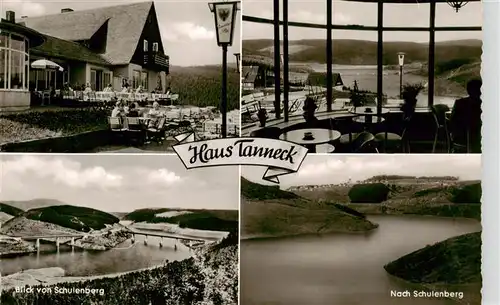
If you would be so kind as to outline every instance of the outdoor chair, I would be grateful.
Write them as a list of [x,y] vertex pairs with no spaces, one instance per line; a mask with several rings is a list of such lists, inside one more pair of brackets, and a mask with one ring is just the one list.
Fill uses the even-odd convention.
[[281,135],[282,131],[280,128],[276,127],[265,127],[251,132],[250,137],[264,138],[275,139],[279,139],[280,135]]
[[446,152],[450,152],[450,134],[448,130],[446,115],[446,112],[449,111],[449,107],[447,105],[439,104],[431,107],[431,111],[435,124],[435,132],[433,144],[432,153],[435,153],[436,148],[438,141],[440,135],[444,135],[445,138]]
[[150,141],[155,141],[158,145],[162,144],[165,138],[166,118],[162,117],[163,118],[160,118],[155,126],[156,127],[151,127],[147,129],[147,140]]
[[374,135],[368,132],[364,131],[364,132],[359,133],[354,141],[353,140],[352,147],[352,152],[355,153],[379,153],[378,149],[377,148]]
[[126,130],[127,129],[123,127],[122,118],[118,117],[108,117],[108,121],[110,128],[111,131],[116,132],[122,132]]
[[[51,103],[51,95],[50,91],[44,91],[42,94],[42,105],[50,105]],[[45,104],[45,102],[47,99],[47,104]]]
[[143,125],[141,123],[140,119],[137,117],[126,117],[124,126],[126,130],[127,136],[127,140],[133,142],[139,142],[139,144],[143,144],[145,140],[145,137]]

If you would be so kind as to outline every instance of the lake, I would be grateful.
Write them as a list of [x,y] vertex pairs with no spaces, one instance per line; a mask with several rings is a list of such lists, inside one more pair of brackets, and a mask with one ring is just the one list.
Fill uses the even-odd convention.
[[[345,86],[353,88],[355,79],[357,81],[359,90],[367,90],[373,92],[377,92],[377,65],[371,65],[358,66],[354,65],[333,65],[333,73],[340,73],[342,79]],[[383,91],[387,96],[389,98],[398,98],[400,93],[400,81],[399,70],[388,70],[384,69],[383,74]],[[428,79],[426,76],[408,73],[403,73],[403,84],[409,83],[411,84],[415,84],[419,83],[426,84]],[[454,101],[461,96],[455,95],[451,96],[435,96],[434,104],[445,104],[451,106],[453,106]],[[424,93],[419,93],[417,106],[422,107],[427,107],[428,99],[428,95]],[[326,72],[327,68],[326,64],[307,64],[316,72]]]
[[[140,235],[135,235],[136,241],[133,245],[130,240],[125,241],[116,248],[106,251],[90,251],[78,249],[72,250],[70,246],[62,245],[58,252],[53,244],[42,244],[40,253],[35,253],[28,255],[11,258],[2,258],[0,261],[0,270],[2,275],[7,275],[28,269],[32,269],[52,267],[61,267],[66,271],[65,276],[87,276],[109,274],[130,271],[162,264],[168,259],[170,261],[186,259],[191,256],[190,250],[178,241],[171,239],[163,238],[163,248],[159,247],[160,238],[148,236],[148,246],[144,245],[144,236]],[[177,250],[174,249],[175,245],[177,245]]]
[[304,304],[325,305],[448,305],[457,304],[450,300],[419,298],[398,298],[390,297],[390,290],[414,289],[408,284],[389,275],[382,266],[416,250],[451,237],[482,230],[480,224],[474,220],[410,216],[372,216],[369,220],[380,225],[378,229],[365,234],[348,234],[340,233],[257,240],[246,240],[241,242],[241,269],[240,288],[242,305],[267,304],[300,305]]

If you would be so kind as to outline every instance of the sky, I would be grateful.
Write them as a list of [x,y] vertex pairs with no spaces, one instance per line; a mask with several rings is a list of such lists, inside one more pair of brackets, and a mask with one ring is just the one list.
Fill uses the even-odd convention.
[[[342,25],[353,24],[372,26],[377,26],[377,4],[334,0],[333,5],[333,23]],[[429,4],[420,4],[384,4],[384,26],[406,26],[425,27],[429,26]],[[482,26],[482,4],[478,2],[471,2],[457,12],[446,3],[438,3],[436,7],[436,26]],[[326,0],[311,0],[307,1],[289,0],[289,21],[293,21],[311,23],[326,24]],[[273,19],[273,0],[244,0],[243,7],[243,15],[267,18]],[[273,26],[269,24],[262,24],[247,22],[242,23],[242,33],[243,39],[254,39],[273,38]],[[429,36],[428,32],[385,32],[384,41],[404,41],[427,42]],[[312,39],[325,39],[327,31],[320,29],[308,29],[293,27],[289,27],[289,40]],[[369,31],[345,31],[333,30],[333,39],[342,39],[377,40],[377,33]],[[463,39],[482,39],[482,32],[436,32],[436,41]]]
[[[222,58],[222,52],[216,41],[214,17],[209,8],[206,0],[158,0],[154,2],[165,52],[170,58],[171,65],[182,66],[208,65],[221,64]],[[120,0],[104,1],[86,0],[72,1],[50,0],[0,0],[0,12],[3,19],[7,10],[13,10],[17,17],[26,16],[30,17],[60,13],[61,8],[71,8],[76,11],[136,2],[146,2],[142,0]],[[235,63],[237,58],[232,54],[240,52],[241,11],[238,11],[237,20],[233,41],[233,46],[228,48],[228,62]]]
[[239,209],[239,172],[237,167],[214,167],[187,171],[177,155],[150,155],[144,156],[122,155],[95,155],[4,155],[0,156],[0,200],[27,200],[39,198],[57,199],[71,205],[90,207],[108,212],[129,212],[136,209],[156,207],[169,208],[216,209]]
[[[285,189],[292,186],[309,185],[335,184],[348,182],[350,178],[353,182],[367,179],[377,175],[435,176],[455,176],[462,180],[476,180],[481,179],[481,155],[475,155],[402,155],[354,155],[348,156],[326,155],[308,155],[297,173],[287,175],[279,177],[281,188]],[[257,167],[243,166],[242,171],[242,176],[249,180],[262,184],[267,184],[261,178],[265,171],[264,167]]]

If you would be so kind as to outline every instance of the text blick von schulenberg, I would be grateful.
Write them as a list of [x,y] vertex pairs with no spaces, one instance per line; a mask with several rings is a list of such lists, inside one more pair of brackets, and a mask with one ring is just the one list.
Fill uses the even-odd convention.
[[254,157],[267,158],[276,160],[287,161],[291,164],[295,164],[294,158],[297,154],[295,145],[290,144],[290,149],[286,149],[267,147],[262,147],[250,145],[248,144],[254,142],[254,140],[247,139],[249,140],[236,140],[233,145],[229,145],[222,148],[209,148],[208,144],[203,144],[200,146],[189,146],[188,151],[192,151],[193,155],[189,161],[191,165],[197,162],[207,163],[215,159],[231,158],[236,151],[239,157]]

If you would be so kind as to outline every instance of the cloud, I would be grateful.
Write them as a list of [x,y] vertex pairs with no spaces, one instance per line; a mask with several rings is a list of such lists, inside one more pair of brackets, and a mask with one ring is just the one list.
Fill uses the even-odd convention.
[[203,26],[190,22],[178,22],[172,24],[166,25],[162,27],[162,39],[169,41],[179,41],[188,39],[193,41],[198,40],[210,40],[215,38],[215,30],[210,30]]
[[104,188],[121,186],[123,177],[120,175],[111,173],[107,171],[102,167],[96,166],[83,169],[80,163],[63,159],[55,159],[43,157],[29,156],[24,156],[12,160],[0,162],[2,177],[10,176],[34,175],[38,178],[42,178],[52,179],[55,183],[77,188],[83,188],[92,186]]
[[180,182],[182,178],[175,173],[166,169],[159,169],[149,173],[147,176],[147,180],[151,183],[156,183],[164,185],[168,185]]
[[343,182],[349,179],[358,180],[363,180],[371,177],[375,175],[386,174],[412,175],[416,176],[447,175],[458,176],[463,179],[480,179],[481,161],[480,157],[472,155],[442,156],[424,156],[408,155],[390,156],[382,155],[380,156],[354,156],[342,158],[326,158],[322,156],[316,157],[308,157],[295,177],[290,179],[296,182],[303,182],[307,184],[307,180],[316,179],[325,183],[334,183]]
[[6,11],[10,10],[16,12],[16,18],[20,18],[22,16],[30,16],[30,17],[43,15],[47,12],[43,4],[36,2],[25,0],[7,0],[3,2],[3,10]]
[[[473,180],[481,178],[481,157],[477,155],[379,155],[341,156],[331,156],[311,155],[306,158],[297,173],[280,177],[281,187],[286,188],[293,185],[314,185],[343,183],[349,180],[356,181],[361,181],[377,175],[385,175],[436,176],[456,176],[463,180]],[[243,177],[262,184],[266,184],[261,178],[263,173],[261,169],[254,167],[242,167]]]

